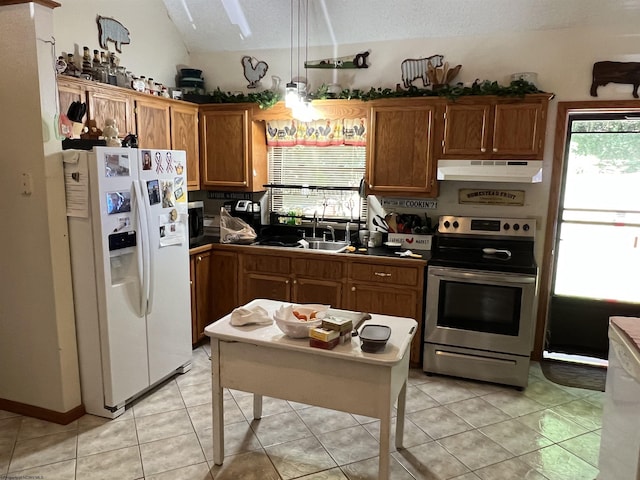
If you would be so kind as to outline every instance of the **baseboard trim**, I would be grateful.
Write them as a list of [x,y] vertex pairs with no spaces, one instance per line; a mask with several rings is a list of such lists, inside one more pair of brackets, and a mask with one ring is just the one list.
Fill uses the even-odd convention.
[[66,425],[79,418],[85,414],[85,409],[83,405],[80,405],[66,412],[59,412],[43,408],[0,398],[0,409],[3,410],[59,424]]

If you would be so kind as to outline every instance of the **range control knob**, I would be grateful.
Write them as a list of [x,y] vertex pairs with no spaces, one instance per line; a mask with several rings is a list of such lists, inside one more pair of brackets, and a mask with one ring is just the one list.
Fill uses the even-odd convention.
[[460,226],[459,225],[458,221],[454,221],[453,224],[454,229],[456,229]]
[[447,230],[450,226],[450,222],[449,221],[445,221],[443,225]]
[[503,226],[503,229],[508,231],[510,229],[510,225],[509,223],[505,223]]
[[524,224],[522,228],[523,228],[523,231],[529,231],[530,227],[529,224]]
[[513,227],[514,231],[518,231],[520,229],[520,225],[516,223],[516,224],[513,225]]

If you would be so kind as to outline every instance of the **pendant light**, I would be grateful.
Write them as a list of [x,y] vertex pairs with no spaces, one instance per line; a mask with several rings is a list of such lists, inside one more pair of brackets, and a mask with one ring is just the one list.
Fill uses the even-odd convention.
[[293,109],[295,105],[299,102],[299,98],[297,90],[297,85],[293,81],[293,65],[294,43],[294,2],[299,0],[291,0],[290,9],[290,40],[291,44],[290,55],[290,81],[286,84],[285,91],[285,104],[286,108]]

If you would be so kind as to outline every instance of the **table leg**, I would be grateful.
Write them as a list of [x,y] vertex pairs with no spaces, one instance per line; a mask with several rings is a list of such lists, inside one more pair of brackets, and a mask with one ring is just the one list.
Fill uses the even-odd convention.
[[254,392],[253,397],[253,418],[257,420],[261,418],[262,414],[262,395],[256,394]]
[[379,462],[379,480],[388,480],[390,473],[390,438],[391,416],[391,403],[386,407],[386,412],[380,420],[380,439]]
[[211,338],[211,355],[212,377],[212,408],[213,456],[214,464],[218,465],[222,465],[224,457],[224,422],[223,399],[223,390],[221,386],[220,369],[220,353],[219,340]]
[[395,436],[395,444],[397,450],[403,448],[403,443],[404,425],[405,417],[406,395],[407,381],[405,380],[401,388],[398,396],[397,405],[396,429]]

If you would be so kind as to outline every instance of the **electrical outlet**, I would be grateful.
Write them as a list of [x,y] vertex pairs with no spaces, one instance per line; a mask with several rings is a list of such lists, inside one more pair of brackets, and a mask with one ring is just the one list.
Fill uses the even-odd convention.
[[33,186],[32,178],[31,174],[27,173],[23,173],[22,176],[22,194],[25,195],[30,195],[32,194]]

